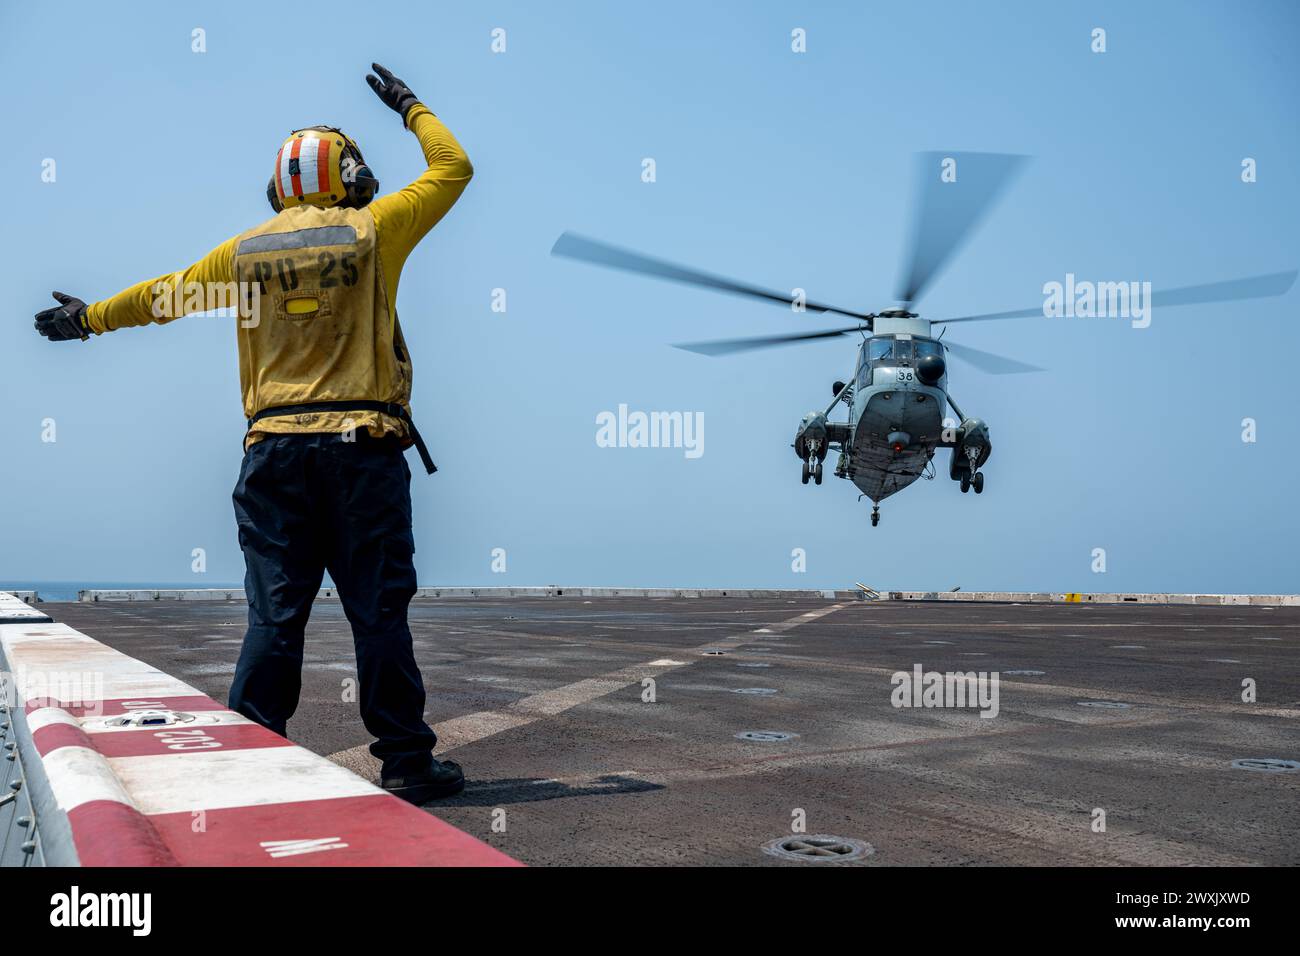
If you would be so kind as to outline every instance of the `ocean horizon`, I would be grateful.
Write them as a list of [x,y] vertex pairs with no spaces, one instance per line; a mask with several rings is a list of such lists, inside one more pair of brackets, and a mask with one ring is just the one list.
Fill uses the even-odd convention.
[[74,602],[78,600],[78,591],[98,589],[117,590],[126,589],[141,590],[184,589],[231,589],[243,591],[243,581],[235,583],[223,582],[208,582],[196,583],[192,580],[184,583],[100,581],[9,581],[0,581],[0,591],[35,591],[39,600],[43,602]]

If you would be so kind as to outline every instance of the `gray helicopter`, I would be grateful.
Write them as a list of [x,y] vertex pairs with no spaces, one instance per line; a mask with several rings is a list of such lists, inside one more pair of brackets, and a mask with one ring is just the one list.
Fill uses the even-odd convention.
[[[911,238],[896,294],[897,307],[877,312],[861,312],[807,300],[800,289],[789,295],[661,260],[566,231],[552,247],[553,255],[681,283],[783,304],[795,311],[841,315],[856,320],[852,326],[789,334],[677,344],[679,348],[711,356],[861,333],[862,337],[853,379],[833,382],[833,400],[824,410],[808,412],[800,422],[792,447],[802,463],[802,483],[822,484],[824,461],[830,451],[838,451],[834,476],[850,480],[873,504],[871,525],[879,524],[879,503],[924,476],[933,477],[933,458],[938,448],[950,448],[949,476],[965,492],[982,493],[991,447],[988,425],[963,413],[948,391],[948,356],[956,357],[992,375],[1036,372],[1044,369],[935,337],[934,327],[964,322],[1046,316],[1044,304],[1026,309],[932,320],[910,310],[1021,169],[1025,156],[983,153],[918,153],[918,185]],[[1282,295],[1291,288],[1298,273],[1294,270],[1150,293],[1148,308],[1230,301]],[[848,408],[847,421],[830,421],[840,403]],[[945,416],[950,407],[956,419]]]

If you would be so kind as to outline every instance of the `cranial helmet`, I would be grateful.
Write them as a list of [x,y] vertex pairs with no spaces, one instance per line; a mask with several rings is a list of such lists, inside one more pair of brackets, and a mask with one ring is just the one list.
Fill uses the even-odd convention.
[[275,171],[267,187],[267,198],[275,212],[298,205],[361,208],[368,204],[378,191],[379,183],[367,165],[356,142],[335,127],[317,126],[294,131],[283,143],[277,155]]

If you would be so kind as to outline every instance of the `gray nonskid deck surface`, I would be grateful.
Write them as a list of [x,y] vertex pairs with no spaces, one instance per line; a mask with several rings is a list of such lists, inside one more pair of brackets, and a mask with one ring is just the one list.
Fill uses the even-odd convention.
[[[763,844],[791,833],[791,820],[803,813],[808,834],[833,834],[871,844],[860,864],[1294,864],[1300,862],[1295,806],[1300,806],[1300,774],[1233,769],[1236,758],[1300,759],[1300,609],[1252,607],[908,604],[802,599],[563,598],[550,600],[440,599],[413,603],[410,622],[428,693],[427,717],[472,781],[463,796],[430,808],[446,820],[530,864],[718,863],[794,865],[762,852]],[[237,603],[42,604],[51,616],[224,700],[242,639],[245,608]],[[355,673],[350,632],[338,603],[320,601],[309,626],[301,708],[289,726],[293,740],[367,774],[367,736],[344,689]],[[1000,716],[982,720],[974,710],[893,708],[889,675],[917,664],[931,671],[1001,671]],[[798,734],[787,742],[757,743],[735,738],[746,729]],[[1242,681],[1257,682],[1258,702],[1242,703]],[[656,703],[643,702],[643,677],[655,678]],[[790,626],[782,623],[838,605],[837,611]],[[1093,832],[1093,811],[1105,810],[1106,832]],[[1128,707],[1081,707],[1097,699]]]

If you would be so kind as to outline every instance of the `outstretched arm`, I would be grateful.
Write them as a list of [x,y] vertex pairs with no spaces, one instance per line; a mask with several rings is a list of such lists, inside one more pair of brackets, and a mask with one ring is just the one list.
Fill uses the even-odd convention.
[[86,311],[86,325],[95,334],[152,323],[164,324],[187,314],[238,305],[238,300],[233,297],[235,280],[233,262],[237,236],[221,244],[197,262],[180,272],[161,276],[139,283],[110,298],[90,305]]
[[79,339],[127,327],[156,323],[163,324],[187,314],[240,305],[232,263],[237,239],[233,237],[181,272],[162,276],[139,283],[110,298],[87,306],[80,299],[57,292],[53,295],[61,305],[36,314],[36,330],[52,341]]

